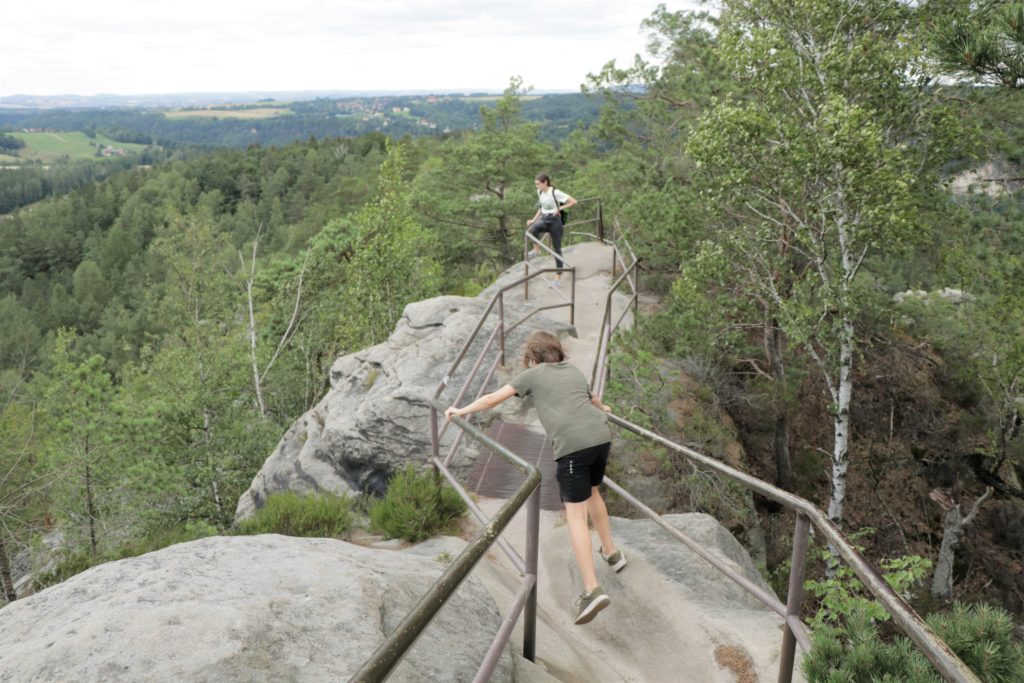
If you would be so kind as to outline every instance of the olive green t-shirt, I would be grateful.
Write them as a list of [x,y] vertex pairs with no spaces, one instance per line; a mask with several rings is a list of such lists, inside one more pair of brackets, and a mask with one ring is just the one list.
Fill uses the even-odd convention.
[[565,455],[611,441],[611,436],[605,413],[592,403],[587,381],[581,371],[567,361],[555,363],[543,363],[528,369],[508,382],[520,398],[531,397],[542,425],[553,442],[555,460]]

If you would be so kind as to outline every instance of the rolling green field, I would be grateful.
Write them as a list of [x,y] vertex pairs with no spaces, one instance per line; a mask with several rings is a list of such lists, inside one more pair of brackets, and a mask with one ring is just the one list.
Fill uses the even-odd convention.
[[[462,101],[467,102],[495,102],[501,99],[502,95],[482,95],[478,96],[466,96],[458,98]],[[541,99],[542,95],[519,95],[518,99],[522,101],[532,101]]]
[[34,161],[51,162],[66,157],[72,159],[98,158],[96,154],[96,148],[91,143],[124,149],[129,155],[145,149],[145,145],[116,142],[102,135],[96,135],[95,140],[91,140],[82,132],[55,131],[55,132],[14,132],[10,134],[26,142],[26,146],[18,151],[17,158],[5,157],[4,161]]
[[201,109],[169,111],[164,113],[166,118],[205,118],[264,119],[291,114],[289,109],[277,107],[265,107],[249,109]]

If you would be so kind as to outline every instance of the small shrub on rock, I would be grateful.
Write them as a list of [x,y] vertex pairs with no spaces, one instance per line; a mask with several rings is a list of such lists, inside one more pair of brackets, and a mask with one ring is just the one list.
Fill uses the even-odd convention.
[[303,537],[337,537],[346,532],[352,525],[354,520],[352,499],[324,492],[311,495],[303,495],[293,492],[283,492],[268,496],[265,506],[257,511],[255,515],[239,524],[238,533],[242,535],[251,535],[269,533]]
[[[914,683],[941,683],[942,679],[924,656],[906,637],[898,636],[890,642],[883,641],[869,612],[861,607],[847,615],[844,624],[837,626],[822,624],[815,628],[810,652],[803,662],[803,670],[810,683],[841,682],[853,683],[879,681]],[[1024,645],[1014,641],[1014,627],[1012,619],[1004,610],[984,604],[970,605],[956,604],[950,614],[934,614],[927,619],[928,623],[961,659],[986,683],[1007,683],[1024,681]]]
[[371,529],[390,538],[399,538],[414,542],[424,540],[447,528],[454,519],[462,515],[466,508],[465,504],[454,490],[432,473],[418,473],[410,463],[405,470],[391,477],[386,496],[370,506]]

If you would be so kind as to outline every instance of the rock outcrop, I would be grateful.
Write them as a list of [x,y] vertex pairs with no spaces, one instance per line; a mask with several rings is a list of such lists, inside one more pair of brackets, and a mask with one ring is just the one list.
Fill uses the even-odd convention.
[[[341,494],[356,492],[384,493],[388,476],[409,462],[423,462],[430,452],[429,398],[472,332],[490,299],[446,296],[409,304],[387,342],[338,358],[330,372],[331,389],[323,399],[288,430],[238,502],[235,521],[249,517],[273,492],[324,490]],[[576,334],[571,326],[538,314],[516,329],[505,342],[511,358],[531,330],[542,328],[561,335]],[[497,320],[491,317],[448,386],[461,386]],[[505,308],[506,321],[522,318],[533,309],[507,301]],[[454,436],[448,432],[446,443]]]
[[[250,537],[213,537],[102,565],[0,610],[0,682],[42,681],[343,681],[350,677],[428,589],[463,542],[444,552],[436,545],[413,552],[368,549],[341,541],[267,535]],[[468,681],[473,677],[502,620],[487,590],[472,576],[467,579],[413,647],[389,681]],[[545,680],[543,674],[506,651],[494,675],[494,681]]]

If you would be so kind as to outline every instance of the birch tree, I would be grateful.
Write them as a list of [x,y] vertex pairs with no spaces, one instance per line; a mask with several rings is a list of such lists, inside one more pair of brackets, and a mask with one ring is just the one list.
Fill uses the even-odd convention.
[[436,295],[439,290],[440,270],[432,255],[436,249],[414,213],[410,204],[408,187],[404,179],[408,162],[406,147],[401,143],[389,143],[387,157],[381,167],[378,189],[373,200],[363,207],[354,217],[356,228],[351,255],[339,304],[341,320],[335,335],[350,349],[381,342],[390,334],[408,303]]
[[699,165],[705,196],[718,211],[719,231],[702,245],[700,257],[724,263],[728,278],[758,299],[791,345],[800,347],[813,362],[824,385],[832,421],[830,518],[839,523],[843,516],[852,427],[850,422],[859,320],[865,304],[861,277],[873,254],[903,249],[927,234],[917,216],[918,200],[933,185],[932,171],[947,157],[953,118],[932,102],[917,67],[919,54],[912,39],[913,8],[893,0],[871,0],[838,3],[825,0],[738,0],[724,4],[719,42],[723,58],[745,90],[743,98],[725,98],[704,116],[688,146]]

